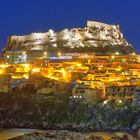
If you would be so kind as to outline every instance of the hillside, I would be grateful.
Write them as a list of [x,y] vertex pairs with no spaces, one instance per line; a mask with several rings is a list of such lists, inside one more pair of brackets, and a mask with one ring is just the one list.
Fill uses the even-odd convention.
[[132,53],[135,51],[133,47],[127,42],[120,30],[118,25],[110,25],[98,22],[88,21],[86,27],[80,28],[65,29],[59,32],[54,32],[51,28],[48,32],[44,33],[33,33],[29,35],[21,36],[11,36],[9,37],[7,45],[6,50],[17,50],[36,51],[42,51],[59,52],[57,51],[66,52],[82,52],[103,53],[114,53],[118,52],[121,54],[127,54]]

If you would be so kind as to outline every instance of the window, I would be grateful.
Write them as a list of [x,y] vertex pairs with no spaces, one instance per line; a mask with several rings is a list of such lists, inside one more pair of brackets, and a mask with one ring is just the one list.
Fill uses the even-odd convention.
[[135,90],[133,89],[135,88],[131,88],[131,91]]
[[85,91],[83,90],[81,90],[80,93],[85,93]]
[[118,91],[120,91],[120,88],[118,88]]

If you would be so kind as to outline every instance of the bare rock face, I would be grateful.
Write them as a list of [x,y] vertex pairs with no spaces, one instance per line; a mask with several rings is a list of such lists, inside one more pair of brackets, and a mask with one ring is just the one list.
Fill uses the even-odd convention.
[[9,140],[89,140],[85,138],[82,134],[73,132],[65,131],[48,131],[46,132],[36,132],[31,134],[27,134],[22,136],[20,136]]
[[51,28],[48,32],[44,33],[33,33],[28,35],[20,36],[10,36],[7,43],[7,48],[6,46],[5,50],[23,50],[27,52],[30,51],[42,51],[46,50],[47,52],[58,51],[58,50],[62,52],[80,52],[107,53],[113,53],[118,52],[122,54],[128,54],[134,52],[134,48],[129,44],[123,36],[118,25],[111,25],[99,22],[92,21],[88,21],[86,27],[80,28],[65,29],[59,32],[54,32]]
[[104,133],[103,135],[103,133],[96,135],[98,134],[94,134],[94,133],[86,137],[82,134],[76,132],[72,132],[65,130],[50,130],[46,132],[44,132],[36,131],[36,132],[29,134],[25,134],[25,135],[10,139],[8,140],[139,140],[138,134],[137,137],[133,136],[130,134],[124,133],[121,137],[116,135],[112,133]]

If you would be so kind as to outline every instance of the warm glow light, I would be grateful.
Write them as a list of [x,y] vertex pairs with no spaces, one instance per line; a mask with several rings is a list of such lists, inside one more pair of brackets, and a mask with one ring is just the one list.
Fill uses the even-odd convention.
[[5,72],[2,70],[0,70],[0,74],[3,74]]
[[21,75],[12,75],[12,77],[10,78],[15,79],[22,79],[24,77]]
[[122,103],[122,100],[119,100],[119,103]]
[[5,64],[1,64],[0,66],[1,68],[5,68],[9,67],[9,66]]
[[30,65],[28,64],[24,64],[22,65],[26,68],[30,68]]
[[36,72],[40,72],[40,68],[34,68],[33,67],[32,72],[38,73]]
[[62,72],[63,74],[64,79],[66,76],[66,71],[64,69]]
[[135,51],[134,53],[133,51],[132,55],[136,55]]
[[116,56],[111,56],[112,59],[116,58],[114,57]]
[[25,50],[24,52],[23,50],[23,54],[26,54]]
[[23,78],[28,79],[29,79],[29,75],[28,74],[25,74],[24,73]]
[[44,52],[44,55],[47,55],[47,52]]
[[105,100],[103,103],[104,105],[108,103],[108,100]]
[[58,56],[61,56],[61,52],[58,52]]
[[117,55],[119,55],[119,52],[114,53]]
[[82,65],[83,64],[79,63],[78,62],[77,67],[81,67]]

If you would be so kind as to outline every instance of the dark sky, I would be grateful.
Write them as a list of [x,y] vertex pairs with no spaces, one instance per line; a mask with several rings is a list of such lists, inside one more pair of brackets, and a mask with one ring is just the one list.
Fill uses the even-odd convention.
[[140,52],[140,0],[0,0],[0,48],[3,48],[5,46],[8,35],[22,35],[27,34],[33,32],[46,32],[50,28],[58,31],[64,28],[69,27],[67,28],[76,27],[82,27],[86,25],[86,20],[92,20],[99,21],[112,24],[119,24],[124,35],[129,42]]

